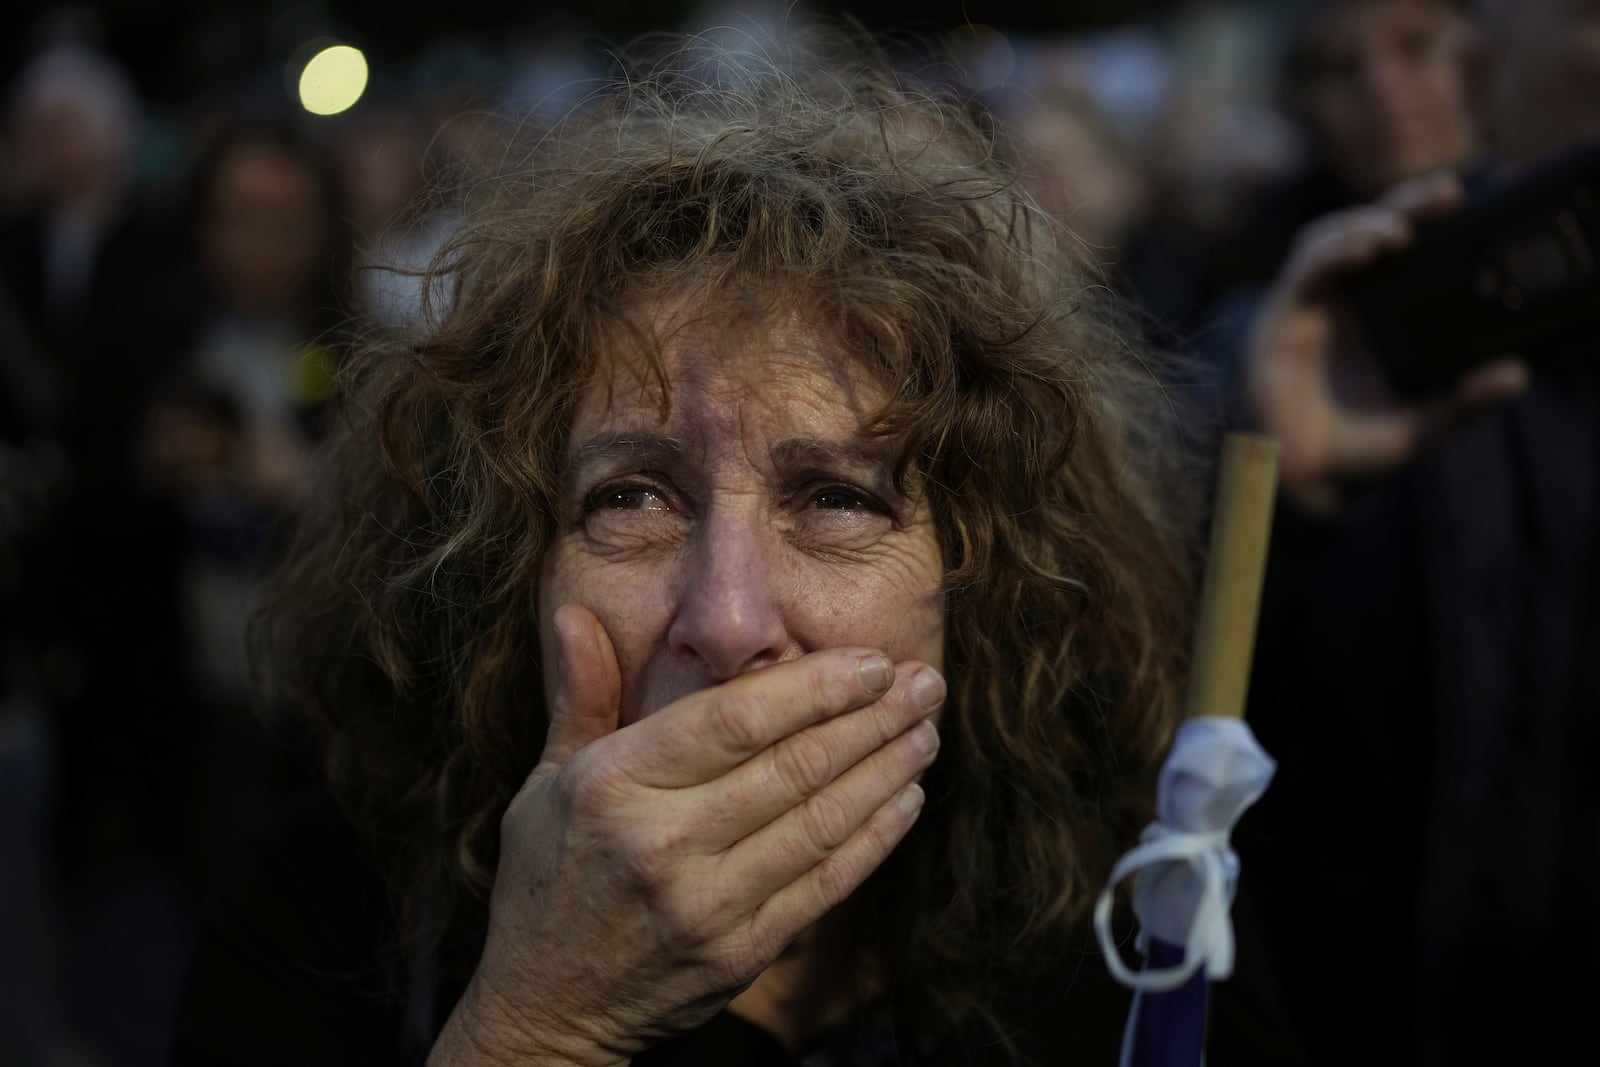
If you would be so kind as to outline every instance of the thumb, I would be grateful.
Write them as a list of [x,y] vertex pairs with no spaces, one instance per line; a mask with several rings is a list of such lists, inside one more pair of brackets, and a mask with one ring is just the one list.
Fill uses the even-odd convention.
[[1335,448],[1338,469],[1350,474],[1367,475],[1383,473],[1410,460],[1422,446],[1443,437],[1486,410],[1519,394],[1528,384],[1528,367],[1519,360],[1506,358],[1484,365],[1466,376],[1450,394],[1419,407],[1360,413],[1343,419]]
[[588,610],[573,603],[557,608],[552,619],[555,643],[557,676],[554,696],[549,709],[549,723],[541,763],[562,764],[585,746],[615,731],[618,725],[621,693],[620,672],[611,640],[598,619]]

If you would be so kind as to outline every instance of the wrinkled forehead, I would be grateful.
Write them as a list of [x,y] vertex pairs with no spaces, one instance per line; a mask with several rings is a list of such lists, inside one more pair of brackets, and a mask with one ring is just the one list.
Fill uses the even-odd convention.
[[592,379],[576,414],[574,429],[601,421],[632,420],[648,426],[678,421],[718,405],[751,402],[782,409],[792,403],[828,409],[864,429],[881,410],[888,393],[838,327],[829,327],[818,314],[807,314],[794,298],[766,290],[732,290],[694,285],[641,295],[625,303],[605,334],[595,360]]

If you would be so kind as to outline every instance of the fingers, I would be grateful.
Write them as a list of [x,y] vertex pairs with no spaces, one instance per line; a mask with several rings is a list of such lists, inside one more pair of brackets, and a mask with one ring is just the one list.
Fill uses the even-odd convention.
[[873,704],[806,729],[779,742],[731,772],[710,797],[700,821],[718,848],[730,847],[772,823],[788,821],[788,827],[764,840],[786,855],[799,856],[777,884],[785,884],[843,842],[896,789],[914,779],[931,762],[938,746],[937,733],[929,719],[942,704],[947,689],[940,673],[927,665],[901,664],[894,688]]
[[1481,410],[1517,396],[1527,388],[1529,381],[1529,367],[1521,359],[1503,358],[1483,365],[1466,376],[1455,388],[1451,401],[1460,414],[1471,416]]
[[[605,870],[602,884],[651,901],[651,911],[675,939],[720,947],[710,955],[742,961],[733,972],[766,966],[788,940],[851,892],[887,857],[917,818],[923,799],[915,780],[935,759],[939,739],[929,719],[942,705],[947,687],[936,669],[912,661],[896,666],[865,650],[832,650],[759,671],[686,698],[625,728],[572,760],[553,780],[564,783],[566,801],[556,807],[583,829],[572,840],[606,842],[596,857]],[[741,761],[711,781],[697,774],[681,786],[665,788],[639,780],[640,763],[624,768],[621,754],[645,744],[663,763],[644,767],[659,777],[697,743],[722,735],[723,756]],[[592,617],[585,613],[557,617],[564,655],[583,648]],[[759,942],[749,941],[761,914]],[[890,677],[888,692],[873,693]],[[648,746],[672,738],[663,749]]]
[[[1355,336],[1338,332],[1338,283],[1380,257],[1412,243],[1417,223],[1457,208],[1463,199],[1462,185],[1454,174],[1440,173],[1398,184],[1375,204],[1334,213],[1304,227],[1272,294],[1253,328],[1248,357],[1249,395],[1262,427],[1285,443],[1280,484],[1288,494],[1304,500],[1336,500],[1338,482],[1383,474],[1410,460],[1423,444],[1526,387],[1527,368],[1507,361],[1488,366],[1466,378],[1450,396],[1421,407],[1394,407],[1374,368],[1367,362]],[[1344,387],[1335,391],[1334,374],[1339,372]],[[1367,386],[1363,394],[1350,388],[1352,382]]]
[[1448,396],[1424,406],[1419,413],[1419,436],[1422,441],[1431,440],[1451,431],[1490,408],[1516,396],[1527,388],[1529,377],[1528,366],[1520,359],[1506,358],[1484,364],[1465,376]]
[[1358,477],[1383,473],[1410,459],[1425,444],[1444,435],[1489,408],[1515,396],[1527,388],[1528,368],[1521,360],[1503,359],[1480,367],[1461,381],[1451,395],[1418,408],[1402,408],[1346,414],[1333,437],[1332,464],[1343,476]]
[[1410,219],[1396,211],[1379,205],[1369,205],[1336,212],[1306,226],[1297,237],[1279,285],[1296,299],[1316,298],[1334,281],[1367,266],[1382,255],[1405,247],[1413,239]]
[[579,605],[569,604],[557,608],[552,619],[558,675],[557,688],[550,709],[550,720],[541,763],[563,764],[584,746],[616,731],[620,709],[621,679],[613,645],[595,615]]
[[1399,182],[1384,193],[1378,200],[1379,205],[1414,221],[1420,221],[1444,214],[1460,206],[1465,198],[1464,188],[1459,177],[1451,171],[1443,171]]
[[1283,275],[1289,289],[1297,295],[1315,295],[1319,289],[1336,279],[1365,267],[1384,254],[1403,248],[1412,241],[1416,223],[1453,211],[1465,198],[1460,179],[1451,172],[1440,172],[1399,183],[1383,195],[1376,203],[1335,212],[1307,225],[1298,236]]
[[714,781],[776,743],[808,727],[875,702],[888,691],[896,678],[893,663],[876,651],[856,648],[820,651],[789,662],[766,667],[693,694],[636,723],[624,732],[627,749],[619,754],[632,778],[642,784],[670,790]]
[[749,938],[773,958],[797,936],[850,896],[888,857],[913,826],[921,813],[925,797],[920,786],[910,783],[894,793],[845,843],[794,881],[775,892],[750,915]]
[[1356,479],[1383,474],[1412,458],[1423,439],[1426,420],[1420,411],[1408,408],[1383,410],[1346,413],[1330,436],[1329,456],[1323,474],[1334,472],[1342,479]]
[[[732,845],[721,857],[717,875],[729,885],[741,887],[746,899],[755,903],[774,896],[798,880],[812,877],[816,868],[827,863],[880,813],[892,820],[893,812],[884,812],[885,807],[908,799],[908,788],[920,792],[915,780],[931,765],[939,749],[939,736],[932,722],[924,720],[850,768],[826,787],[809,795],[772,821]],[[838,877],[838,865],[822,878]],[[871,862],[873,867],[889,853],[885,851]],[[864,854],[857,854],[852,862],[864,861]],[[892,849],[893,841],[879,839]]]

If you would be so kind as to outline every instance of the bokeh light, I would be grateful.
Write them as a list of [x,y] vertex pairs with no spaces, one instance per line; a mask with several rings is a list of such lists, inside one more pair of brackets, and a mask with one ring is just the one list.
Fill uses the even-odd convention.
[[347,110],[359,100],[368,84],[368,67],[366,58],[358,48],[343,44],[327,47],[316,53],[306,64],[299,78],[298,91],[300,102],[306,111],[319,115],[333,115]]

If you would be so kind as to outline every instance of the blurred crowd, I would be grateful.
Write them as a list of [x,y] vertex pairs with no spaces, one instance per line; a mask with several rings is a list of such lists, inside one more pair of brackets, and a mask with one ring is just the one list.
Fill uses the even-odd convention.
[[[41,18],[5,91],[0,194],[0,1064],[161,1064],[194,907],[240,830],[312,773],[287,739],[271,738],[252,720],[247,645],[253,590],[316,447],[341,354],[371,331],[407,331],[427,309],[415,274],[450,234],[453,190],[470,196],[470,160],[500,144],[501,123],[556,109],[609,69],[604,51],[575,32],[497,40],[462,34],[380,72],[357,105],[337,116],[310,116],[282,83],[289,50],[222,73],[187,100],[151,99],[107,46],[90,9]],[[957,61],[950,73],[1006,120],[1019,171],[1156,344],[1193,357],[1173,396],[1217,422],[1263,422],[1240,401],[1250,318],[1278,279],[1305,224],[1441,168],[1474,175],[1600,134],[1600,32],[1596,5],[1562,0],[1465,5],[1446,0],[1304,0],[1300,4],[1198,3],[1088,34],[964,26],[943,41]],[[1277,555],[1252,714],[1285,782],[1240,833],[1247,880],[1255,876],[1287,1006],[1313,1063],[1452,1062],[1436,1028],[1490,997],[1457,996],[1440,963],[1467,956],[1458,927],[1434,921],[1473,888],[1458,922],[1488,934],[1500,978],[1526,962],[1512,950],[1549,933],[1504,919],[1528,905],[1500,868],[1553,863],[1579,887],[1598,889],[1593,797],[1563,776],[1528,812],[1568,819],[1549,848],[1589,857],[1576,875],[1553,858],[1451,854],[1466,829],[1452,821],[1438,738],[1453,732],[1433,676],[1406,658],[1431,645],[1434,602],[1411,563],[1419,518],[1379,523],[1369,538],[1308,509],[1279,519],[1294,542]],[[1522,97],[1480,93],[1481,16],[1521,26]],[[1485,744],[1563,752],[1593,732],[1566,716],[1588,698],[1561,688],[1552,735],[1494,735]],[[1593,626],[1592,596],[1574,596],[1566,657],[1548,669],[1575,673]],[[680,28],[760,22],[747,8],[688,12]],[[1332,851],[1370,847],[1367,860],[1326,861],[1301,843]],[[1334,814],[1326,796],[1344,788],[1368,797]],[[1551,888],[1538,906],[1563,917],[1566,890]],[[1595,456],[1556,471],[1593,482]],[[1357,738],[1324,745],[1333,717]],[[1530,757],[1514,773],[1539,777],[1548,769]],[[1334,979],[1311,972],[1332,954]]]

